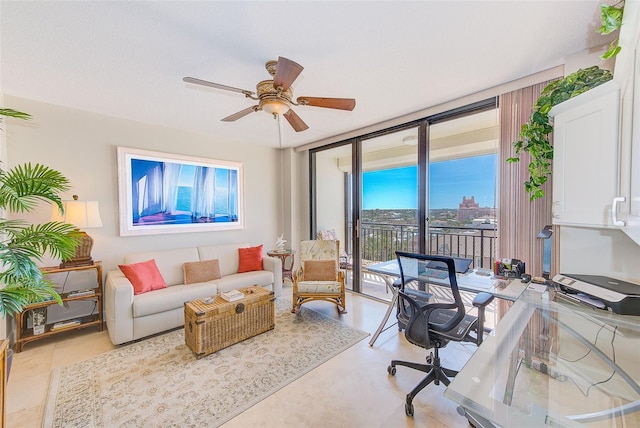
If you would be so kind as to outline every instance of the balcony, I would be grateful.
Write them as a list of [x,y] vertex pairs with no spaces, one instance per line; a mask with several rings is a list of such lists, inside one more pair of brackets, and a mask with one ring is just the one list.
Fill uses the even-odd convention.
[[[362,223],[361,235],[362,239],[362,256],[363,270],[362,293],[386,300],[390,299],[390,294],[382,277],[366,270],[366,266],[378,262],[394,259],[396,251],[418,252],[418,233],[416,225],[373,222]],[[496,230],[495,225],[482,225],[482,227],[472,226],[441,226],[429,228],[429,238],[427,246],[427,253],[456,257],[468,258],[473,260],[471,267],[476,268],[492,269],[495,259]],[[347,271],[347,288],[352,286],[352,273]]]
[[[496,229],[495,225],[487,224],[481,227],[475,226],[430,226],[427,247],[427,254],[436,254],[455,257],[468,258],[473,260],[472,267],[489,269],[493,268],[495,257]],[[361,231],[362,241],[362,258],[365,263],[372,263],[389,260],[395,258],[395,251],[418,252],[419,247],[417,226],[406,224],[363,222]]]

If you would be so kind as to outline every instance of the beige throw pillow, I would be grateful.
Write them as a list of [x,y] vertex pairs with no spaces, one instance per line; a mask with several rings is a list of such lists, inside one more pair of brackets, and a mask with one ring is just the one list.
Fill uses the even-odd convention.
[[308,260],[303,263],[304,277],[303,281],[335,281],[337,278],[337,268],[335,260]]
[[184,284],[196,283],[209,281],[222,278],[221,277],[219,265],[219,260],[215,259],[207,260],[195,262],[186,262],[183,264]]

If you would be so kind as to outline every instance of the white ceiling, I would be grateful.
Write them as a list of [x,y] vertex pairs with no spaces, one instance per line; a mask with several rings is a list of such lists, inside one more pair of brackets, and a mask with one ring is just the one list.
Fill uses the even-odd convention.
[[219,120],[256,103],[240,94],[183,83],[184,75],[253,91],[257,82],[269,78],[263,63],[282,55],[306,67],[293,86],[294,96],[345,97],[358,100],[354,112],[300,106],[294,109],[310,128],[297,134],[284,122],[283,146],[299,146],[410,113],[562,64],[563,57],[610,41],[595,32],[599,22],[599,0],[561,1],[357,1],[353,2],[333,1],[59,1],[33,2],[0,0],[0,91],[5,94],[128,119],[206,134],[230,141],[242,141],[279,147],[278,123],[265,112],[255,112],[230,124]]

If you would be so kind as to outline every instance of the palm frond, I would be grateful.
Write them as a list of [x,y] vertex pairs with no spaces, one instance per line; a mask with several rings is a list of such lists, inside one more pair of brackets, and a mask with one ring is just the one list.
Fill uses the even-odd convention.
[[63,206],[59,194],[70,189],[69,180],[59,172],[55,170],[40,164],[31,165],[31,162],[24,165],[19,165],[5,172],[0,173],[0,207],[4,207],[13,212],[29,212],[35,208],[38,202],[43,201],[54,203],[63,211]]
[[30,114],[6,108],[0,108],[0,115],[5,116],[12,117],[20,119],[27,120],[31,118]]

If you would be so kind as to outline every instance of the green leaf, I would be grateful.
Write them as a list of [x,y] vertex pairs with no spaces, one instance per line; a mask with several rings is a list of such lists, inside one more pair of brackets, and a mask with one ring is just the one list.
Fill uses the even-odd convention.
[[0,108],[0,115],[5,116],[12,117],[20,119],[27,120],[31,118],[30,114],[18,111],[12,109]]

